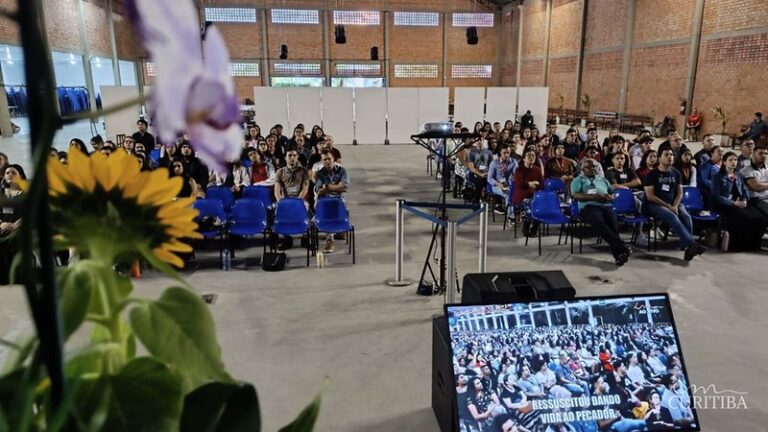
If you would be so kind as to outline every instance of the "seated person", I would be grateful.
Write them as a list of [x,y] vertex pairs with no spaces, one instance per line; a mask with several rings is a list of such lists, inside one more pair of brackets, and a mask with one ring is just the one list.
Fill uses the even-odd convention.
[[602,160],[604,168],[609,169],[613,164],[613,156],[618,153],[622,153],[626,155],[625,164],[628,168],[631,165],[629,159],[629,154],[626,148],[626,141],[622,135],[614,135],[603,148],[604,152],[604,156]]
[[[682,182],[683,186],[697,187],[698,181],[697,167],[694,164],[690,149],[686,149],[681,152],[679,158],[675,159],[674,166],[681,174]],[[706,161],[710,160],[707,157]]]
[[638,168],[636,171],[637,176],[643,181],[650,173],[656,166],[658,162],[658,156],[656,150],[648,150],[643,156]]
[[603,150],[599,140],[598,135],[597,129],[593,126],[587,129],[586,140],[584,140],[581,150],[585,150],[589,145],[595,145],[599,150]]
[[567,187],[576,175],[576,162],[573,160],[565,156],[565,144],[561,143],[554,146],[554,155],[547,162],[545,166],[545,173],[546,177],[559,178],[563,180]]
[[490,165],[493,159],[493,153],[488,149],[482,147],[482,140],[476,140],[473,144],[473,148],[468,155],[467,167],[472,174],[474,190],[473,199],[473,203],[478,204],[486,185]]
[[559,353],[557,366],[555,371],[558,384],[564,387],[575,397],[583,395],[589,395],[589,386],[587,382],[577,379],[572,370],[569,364],[570,359],[568,355],[564,350]]
[[696,108],[694,108],[690,115],[687,117],[686,124],[686,133],[688,141],[697,141],[698,135],[698,131],[701,125],[702,119],[698,112]]
[[735,152],[727,152],[723,157],[722,167],[713,180],[712,195],[712,206],[715,211],[725,216],[726,228],[730,237],[728,250],[759,250],[762,242],[762,237],[766,229],[766,224],[762,215],[755,207],[748,205],[749,190],[742,175],[737,169],[738,161]]
[[24,171],[20,165],[14,164],[8,164],[3,171],[2,184],[0,191],[2,198],[6,200],[14,200],[3,204],[0,214],[0,285],[6,285],[10,283],[10,276],[12,263],[21,246],[21,237],[8,238],[20,228],[22,222],[21,213],[21,200],[24,193],[21,188],[19,179],[26,180],[26,176]]
[[755,140],[748,139],[743,141],[740,147],[741,154],[738,157],[738,161],[737,170],[740,171],[751,163],[751,156],[755,148]]
[[275,171],[271,164],[268,164],[266,161],[262,160],[261,153],[255,148],[249,148],[247,154],[248,159],[251,161],[251,166],[249,169],[250,183],[255,186],[273,186],[275,182]]
[[213,182],[209,183],[208,187],[215,186],[228,186],[236,198],[242,194],[242,190],[251,184],[249,170],[238,161],[231,165],[229,172],[223,176],[217,172],[213,170]]
[[744,168],[741,172],[750,191],[750,199],[749,203],[756,208],[763,214],[764,218],[768,219],[768,169],[766,166],[766,157],[768,154],[768,149],[764,146],[757,146],[752,154],[750,165]]
[[[543,175],[540,167],[536,162],[536,154],[534,150],[526,150],[523,156],[523,164],[518,167],[514,174],[514,181],[515,187],[512,199],[512,204],[516,207],[520,207],[524,201],[532,198],[535,192],[543,187]],[[529,218],[526,218],[523,227],[523,234],[530,237],[536,231],[537,224],[532,222]]]
[[613,191],[606,177],[595,176],[596,161],[587,159],[582,172],[571,184],[570,189],[572,197],[578,202],[581,218],[594,229],[598,232],[601,237],[610,245],[616,266],[621,266],[629,260],[630,250],[621,239],[619,231],[617,219],[612,207]]
[[763,114],[760,112],[755,112],[754,115],[754,121],[749,125],[748,130],[739,138],[744,139],[749,138],[757,142],[761,137],[763,135],[768,134],[768,122],[763,120]]
[[692,233],[693,227],[692,220],[685,207],[681,203],[683,196],[683,189],[681,175],[672,165],[674,156],[671,149],[660,150],[659,164],[644,180],[643,184],[648,203],[648,210],[655,219],[663,222],[674,232],[678,235],[681,249],[685,250],[684,259],[689,262],[697,255],[703,254],[706,250],[703,246],[697,244]]
[[701,167],[711,156],[712,149],[715,145],[715,140],[713,135],[709,134],[704,134],[702,141],[702,149],[697,152],[693,157],[693,159],[697,167]]
[[625,189],[638,190],[642,187],[642,182],[631,168],[625,166],[627,158],[625,154],[620,152],[618,153],[613,153],[612,167],[607,170],[605,176],[609,183],[612,189]]
[[[177,198],[195,197],[196,198],[205,198],[205,193],[201,186],[187,173],[186,166],[181,159],[177,158],[172,161],[171,164],[170,177],[183,177],[182,187],[177,196]],[[109,146],[105,144],[102,148],[102,153],[109,150]]]
[[488,177],[488,182],[491,186],[494,195],[502,197],[506,206],[509,206],[509,186],[513,181],[513,175],[518,165],[517,161],[511,159],[511,149],[505,144],[501,144],[499,148],[499,158],[493,160],[490,165]]
[[681,151],[688,148],[682,142],[682,138],[679,133],[676,129],[670,128],[668,132],[667,140],[661,143],[658,148],[659,152],[663,149],[672,149],[674,158],[678,158]]
[[[328,149],[324,149],[321,154],[323,167],[316,173],[314,190],[317,197],[316,201],[324,197],[331,197],[335,196],[343,198],[349,187],[349,177],[345,168],[335,163],[332,152]],[[334,252],[333,234],[328,234],[323,252],[330,253]]]
[[637,143],[632,146],[629,150],[631,166],[634,170],[638,171],[640,169],[642,160],[644,156],[649,150],[653,150],[652,146],[653,140],[650,136],[643,133],[643,136],[639,139]]
[[298,152],[293,148],[288,148],[286,155],[286,166],[277,170],[275,181],[275,197],[278,202],[284,198],[288,197],[295,198],[300,198],[306,201],[308,197],[309,189],[309,175],[307,169],[301,166],[298,161]]
[[662,377],[663,391],[661,406],[668,409],[676,426],[681,426],[693,423],[694,419],[693,413],[690,404],[690,399],[687,388],[680,385],[679,377],[674,374],[667,374]]
[[567,131],[566,135],[565,140],[560,142],[564,145],[564,157],[574,160],[578,159],[578,156],[582,148],[582,144],[578,137],[578,131],[574,128],[572,128]]
[[598,176],[604,176],[605,173],[599,159],[600,156],[599,151],[596,147],[589,146],[585,151],[585,156],[579,159],[577,166],[577,174],[582,172],[583,163],[587,160],[592,160],[597,161],[597,165],[595,167],[595,174]]
[[603,140],[602,145],[603,154],[606,155],[610,151],[612,147],[612,143],[614,142],[614,137],[621,137],[622,141],[625,141],[621,135],[619,130],[616,126],[612,126],[609,132],[608,136]]
[[699,189],[701,190],[704,198],[705,206],[709,207],[713,180],[716,174],[720,171],[723,152],[722,147],[716,146],[712,148],[711,157],[699,168],[697,181]]

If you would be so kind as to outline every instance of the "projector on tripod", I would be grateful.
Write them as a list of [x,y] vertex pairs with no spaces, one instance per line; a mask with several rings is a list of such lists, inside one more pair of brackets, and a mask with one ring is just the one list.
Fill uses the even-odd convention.
[[433,123],[425,123],[423,126],[423,132],[443,132],[448,133],[452,132],[453,128],[453,124],[450,122],[437,122]]

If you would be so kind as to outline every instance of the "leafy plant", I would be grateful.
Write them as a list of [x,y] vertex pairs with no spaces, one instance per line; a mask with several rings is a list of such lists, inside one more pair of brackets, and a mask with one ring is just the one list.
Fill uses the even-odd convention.
[[721,106],[716,106],[710,111],[719,122],[721,127],[721,135],[725,135],[725,131],[730,120],[727,111]]
[[558,106],[558,110],[559,110],[562,112],[564,108],[564,97],[563,95],[558,93],[557,95],[556,93],[556,98]]
[[[91,118],[142,104],[143,98],[72,118],[61,118],[54,105],[55,82],[41,20],[42,0],[18,1],[18,12],[5,14],[18,22],[24,51],[35,175],[21,196],[22,223],[16,238],[22,247],[11,273],[14,282],[24,284],[36,332],[35,336],[21,341],[0,341],[11,353],[0,375],[0,431],[152,431],[157,430],[260,431],[261,417],[256,389],[250,384],[239,382],[228,373],[223,362],[212,315],[204,302],[169,265],[182,262],[175,254],[191,250],[181,239],[195,237],[195,213],[184,200],[174,201],[182,182],[169,178],[166,169],[141,174],[135,159],[120,152],[107,158],[99,153],[89,158],[76,151],[70,152],[68,168],[48,156],[55,132],[64,125],[85,118]],[[156,300],[135,295],[131,280],[115,271],[116,265],[142,258],[177,281]],[[322,401],[318,395],[284,431],[296,432],[312,431]],[[57,246],[74,247],[81,259],[64,268],[55,268],[51,219],[56,219]],[[66,342],[77,332],[91,332],[87,345],[75,348]]]
[[581,105],[583,106],[585,111],[587,111],[587,115],[589,115],[590,110],[592,103],[592,101],[589,95],[585,93],[581,97],[580,102],[581,100]]

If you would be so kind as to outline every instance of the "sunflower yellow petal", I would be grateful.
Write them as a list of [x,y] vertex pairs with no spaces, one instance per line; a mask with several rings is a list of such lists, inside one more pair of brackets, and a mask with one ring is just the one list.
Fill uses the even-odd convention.
[[167,187],[168,177],[168,172],[164,169],[157,169],[150,173],[146,182],[137,195],[137,201],[141,204],[146,204],[150,202],[153,195],[159,191],[161,191]]
[[175,239],[170,242],[164,243],[161,248],[171,252],[192,252],[193,248],[188,244],[179,242],[179,241]]
[[153,251],[158,258],[163,261],[173,265],[180,268],[184,266],[184,262],[177,256],[171,252],[165,249],[161,248],[157,248],[153,250]]
[[141,174],[136,176],[125,184],[123,188],[123,193],[124,197],[129,198],[136,198],[150,179],[150,175],[146,173]]
[[203,238],[201,234],[196,231],[191,231],[177,228],[173,227],[168,227],[165,232],[170,236],[178,238],[200,239]]
[[158,212],[158,216],[160,220],[165,221],[191,221],[195,219],[199,213],[196,209],[179,209],[172,212]]
[[183,180],[182,177],[174,177],[167,180],[165,187],[147,196],[148,203],[154,204],[160,206],[172,202],[176,197],[181,189]]
[[110,183],[110,178],[109,167],[107,163],[107,156],[99,152],[95,152],[90,158],[92,171],[97,184],[101,185],[103,189],[107,191],[111,190]]
[[71,180],[67,168],[58,160],[50,159],[46,167],[50,190],[60,193],[66,193],[66,185],[71,182]]
[[78,150],[74,148],[72,148],[69,153],[68,158],[69,166],[68,170],[74,185],[84,190],[91,192],[93,191],[95,184],[95,179],[92,170],[90,160],[88,157]]

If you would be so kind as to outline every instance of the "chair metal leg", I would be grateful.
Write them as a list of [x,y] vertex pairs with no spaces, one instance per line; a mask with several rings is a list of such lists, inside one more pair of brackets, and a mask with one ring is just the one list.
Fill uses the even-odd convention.
[[573,230],[575,222],[571,221],[573,222],[570,222],[568,230],[568,234],[571,238],[570,245],[570,253],[573,254],[574,252],[574,244],[573,246],[574,241],[573,234]]
[[356,236],[354,226],[351,233],[352,237],[351,243],[352,247],[353,263],[354,265],[356,262]]
[[541,256],[542,252],[541,242],[542,230],[542,229],[547,226],[545,225],[538,227],[537,231],[538,237],[538,255]]
[[580,242],[579,247],[579,253],[582,254],[583,254],[583,240],[584,224],[582,220],[579,225],[579,238]]

